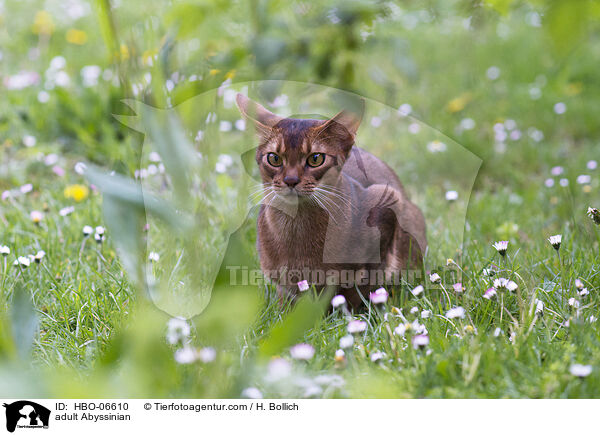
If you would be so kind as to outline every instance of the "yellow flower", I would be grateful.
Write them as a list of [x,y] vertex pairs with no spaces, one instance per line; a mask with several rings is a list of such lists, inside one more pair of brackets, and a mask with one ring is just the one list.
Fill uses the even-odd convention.
[[51,16],[47,11],[42,11],[37,12],[35,16],[33,25],[32,30],[34,34],[43,35],[51,35],[54,30],[55,26]]
[[120,58],[120,59],[124,61],[129,59],[130,55],[130,52],[127,46],[128,45],[122,44],[121,43],[118,55]]
[[474,330],[473,326],[469,325],[467,325],[467,327],[466,325],[464,329],[465,331],[465,332],[469,333],[473,333],[474,331]]
[[590,193],[592,191],[592,187],[589,185],[585,185],[583,188],[583,192],[586,193]]
[[577,95],[581,93],[583,88],[583,84],[580,82],[574,82],[568,84],[565,89],[564,92],[566,95],[571,96]]
[[451,100],[447,104],[446,109],[451,113],[455,113],[460,111],[464,109],[466,105],[472,98],[470,93],[465,93]]
[[447,266],[454,264],[455,264],[454,260],[450,258],[448,258],[447,261]]
[[230,71],[226,73],[225,78],[226,79],[233,79],[235,75],[236,72],[235,69],[234,70],[230,70]]
[[81,202],[87,198],[89,194],[89,190],[87,186],[78,184],[68,185],[70,186],[65,187],[64,192],[64,196],[67,198],[72,198],[77,202]]
[[66,38],[67,42],[72,43],[70,44],[82,45],[86,43],[88,38],[86,32],[82,30],[74,29],[69,29],[66,34]]
[[212,69],[209,71],[209,75],[213,76],[219,73],[221,71],[218,69]]

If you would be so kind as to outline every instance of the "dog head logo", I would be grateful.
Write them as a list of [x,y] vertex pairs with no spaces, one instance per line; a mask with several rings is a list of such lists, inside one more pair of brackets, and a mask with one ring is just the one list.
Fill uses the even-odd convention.
[[10,404],[2,404],[6,409],[6,427],[9,432],[14,432],[16,428],[48,428],[50,415],[50,410],[45,407],[34,402],[22,400],[24,401],[17,401]]

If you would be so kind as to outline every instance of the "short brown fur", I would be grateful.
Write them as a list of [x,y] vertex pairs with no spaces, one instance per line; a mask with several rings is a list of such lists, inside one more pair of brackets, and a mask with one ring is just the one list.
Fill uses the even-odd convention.
[[[298,291],[297,281],[304,278],[322,288],[323,283],[312,282],[310,271],[378,271],[389,281],[393,274],[398,274],[407,269],[420,269],[427,245],[425,221],[421,211],[407,197],[399,179],[392,169],[378,158],[354,145],[355,136],[362,117],[362,103],[359,113],[343,111],[328,121],[282,118],[240,94],[237,100],[241,113],[256,126],[260,141],[256,154],[256,159],[266,191],[265,199],[260,209],[257,226],[257,245],[262,271],[276,283],[280,296],[295,295]],[[344,287],[336,281],[337,292],[345,295],[351,306],[360,305],[360,298],[355,289],[355,283],[365,297],[376,285],[352,281]],[[306,160],[315,153],[325,155],[323,163],[314,169]],[[281,160],[281,166],[273,166],[268,159],[269,153],[275,153]],[[282,276],[290,271],[300,271],[293,280],[282,283]]]

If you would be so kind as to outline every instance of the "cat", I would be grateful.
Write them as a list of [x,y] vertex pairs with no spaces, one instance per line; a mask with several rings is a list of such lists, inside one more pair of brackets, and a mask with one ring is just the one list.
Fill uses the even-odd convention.
[[299,293],[299,282],[305,280],[319,289],[333,286],[338,294],[343,294],[351,306],[358,307],[371,290],[390,283],[408,269],[420,271],[427,246],[425,219],[420,209],[409,200],[398,177],[390,167],[372,154],[356,146],[355,139],[364,111],[364,101],[360,99],[359,110],[343,110],[329,120],[297,119],[278,116],[239,93],[236,99],[241,114],[255,127],[259,140],[255,158],[261,175],[264,194],[257,220],[257,247],[261,268],[266,277],[276,284],[280,298],[293,297]]

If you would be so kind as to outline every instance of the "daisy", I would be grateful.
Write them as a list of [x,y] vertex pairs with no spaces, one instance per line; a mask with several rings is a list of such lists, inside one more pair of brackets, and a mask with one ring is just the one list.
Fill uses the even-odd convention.
[[550,237],[548,240],[554,249],[558,251],[560,248],[562,241],[562,235],[558,234],[560,235],[555,235]]
[[167,341],[171,344],[176,344],[180,341],[189,338],[191,330],[190,326],[186,320],[182,318],[176,317],[169,320],[167,326],[168,330],[166,335]]
[[449,190],[451,191],[447,191],[445,195],[446,200],[450,202],[455,201],[458,199],[458,192],[457,192],[453,190]]
[[40,263],[41,261],[45,256],[45,251],[41,250],[39,251],[38,251],[34,257],[34,261],[37,263]]
[[30,213],[30,217],[31,221],[35,224],[39,224],[42,220],[44,216],[44,215],[42,212],[35,210]]
[[600,225],[600,211],[596,208],[589,207],[587,213],[589,217],[593,220],[595,224]]
[[418,286],[411,290],[411,292],[413,295],[414,296],[418,296],[424,292],[424,287],[421,285]]
[[347,335],[345,336],[340,338],[339,342],[340,348],[345,349],[351,347],[354,343],[354,339],[352,335]]
[[502,333],[502,332],[501,328],[498,327],[494,330],[493,335],[495,337],[499,337]]
[[505,256],[505,254],[506,254],[509,242],[507,241],[498,241],[493,244],[493,246],[498,252],[501,256]]
[[483,298],[488,299],[490,299],[497,295],[497,292],[495,288],[491,287],[486,290],[483,295]]
[[463,287],[462,283],[455,283],[453,286],[454,291],[459,294],[464,292],[465,290],[464,285]]
[[8,246],[0,245],[0,254],[4,256],[5,256],[9,255],[11,251],[9,247]]
[[254,387],[250,387],[245,389],[241,392],[241,397],[244,398],[250,399],[254,399],[258,400],[259,399],[263,399],[263,396],[260,390]]
[[84,237],[88,237],[93,233],[93,229],[91,226],[87,225],[85,226],[84,226],[82,231],[84,236]]
[[577,278],[575,281],[575,287],[579,290],[580,290],[584,288],[584,285],[581,279]]
[[592,372],[592,366],[590,365],[572,364],[570,367],[569,372],[574,376],[580,377],[581,378],[589,376]]
[[353,320],[348,323],[347,330],[350,334],[354,334],[364,332],[367,328],[367,323],[363,321],[359,320]]
[[506,279],[507,278],[499,278],[494,280],[493,286],[497,289],[501,289],[503,288],[508,290],[512,292],[516,290],[518,286],[514,281]]
[[381,352],[375,352],[370,355],[370,358],[372,362],[376,362],[382,360],[384,356],[385,355]]
[[382,287],[373,292],[370,293],[370,301],[374,304],[384,304],[387,302],[388,298],[388,292]]
[[536,304],[535,313],[537,315],[543,315],[544,307],[544,303],[540,300],[538,300]]
[[198,353],[196,349],[188,346],[182,348],[175,351],[174,357],[176,362],[180,364],[190,364],[196,361],[198,357]]
[[73,213],[75,209],[74,208],[73,206],[70,206],[63,208],[60,210],[59,211],[59,215],[63,217],[67,216],[72,213]]
[[[394,334],[400,336],[404,336],[407,330],[407,329],[406,325],[402,324],[401,324],[394,329]],[[410,325],[409,323],[408,325]]]
[[436,284],[434,283],[439,283],[441,280],[440,274],[434,273],[429,276],[430,282]]
[[160,255],[156,252],[150,252],[148,258],[151,262],[158,262],[160,259]]
[[105,237],[103,234],[95,233],[94,238],[98,244],[104,243]]
[[28,258],[23,256],[19,256],[17,260],[14,261],[13,265],[16,266],[20,266],[24,268],[26,268],[31,265],[31,260]]
[[305,292],[309,288],[307,279],[302,281],[298,281],[298,290],[302,291],[300,292]]
[[294,346],[290,349],[290,354],[293,359],[302,360],[309,360],[314,356],[315,350],[310,344],[305,343],[301,343]]
[[463,319],[465,316],[466,312],[464,308],[462,307],[455,307],[453,308],[452,308],[446,312],[446,316],[448,319],[459,318]]
[[420,334],[422,335],[415,335],[412,339],[413,348],[416,349],[420,349],[425,347],[429,345],[430,340],[428,335]]
[[341,362],[345,360],[345,354],[344,350],[340,349],[337,349],[335,353],[334,360],[337,362]]
[[569,298],[568,303],[571,306],[575,308],[579,308],[580,304],[578,300],[574,298]]
[[587,296],[589,294],[589,290],[586,288],[584,288],[579,291],[578,292],[579,296],[582,297]]
[[432,311],[430,310],[423,310],[421,313],[421,318],[423,318],[423,319],[431,317],[432,313]]
[[213,362],[216,358],[216,351],[214,348],[210,347],[206,347],[197,351],[197,357],[200,361],[204,363],[208,363]]
[[332,304],[333,308],[337,308],[345,304],[346,304],[346,298],[342,295],[337,295],[333,297],[331,301],[331,306]]

